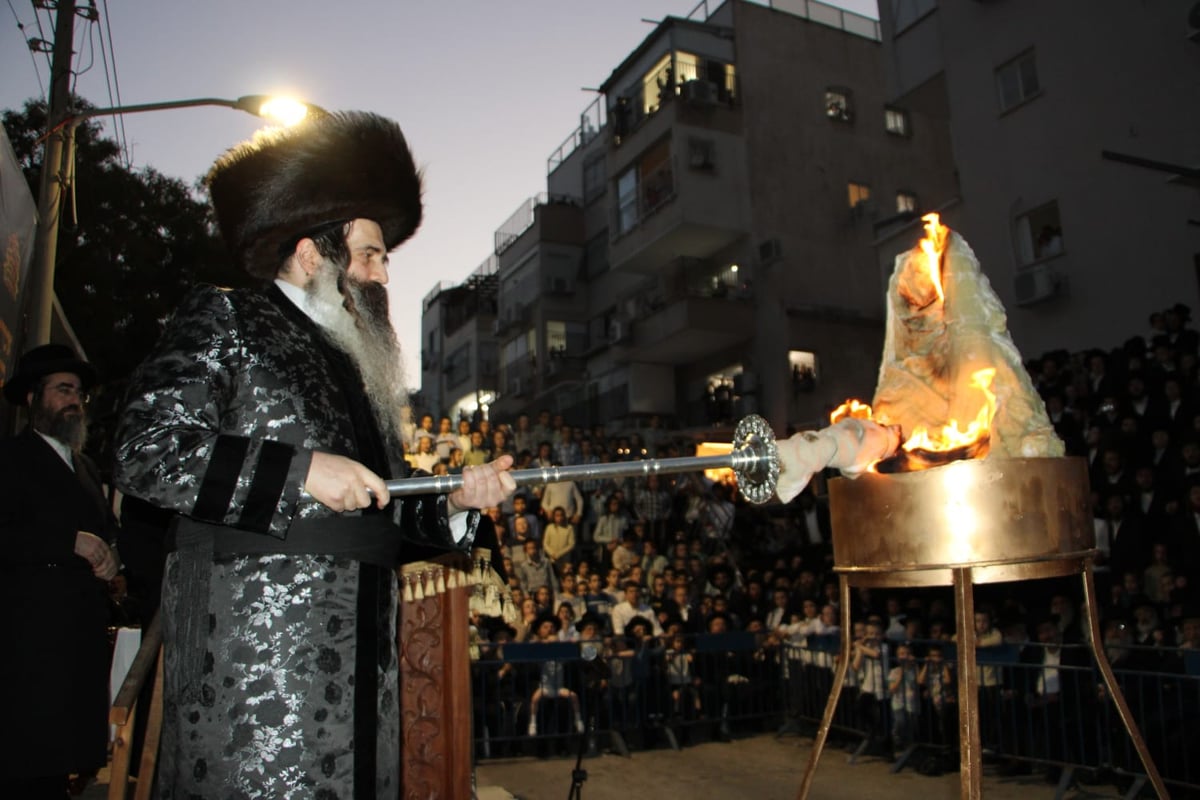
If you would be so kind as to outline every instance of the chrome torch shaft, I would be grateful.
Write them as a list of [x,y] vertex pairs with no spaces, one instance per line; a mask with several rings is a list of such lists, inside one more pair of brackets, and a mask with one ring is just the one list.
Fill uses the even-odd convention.
[[[538,485],[567,481],[577,481],[700,471],[721,468],[735,468],[754,456],[733,452],[722,455],[653,459],[580,465],[560,466],[515,470],[510,473],[518,486]],[[386,481],[387,489],[393,497],[421,494],[453,492],[463,486],[463,477],[459,474],[433,476],[422,476]]]
[[[583,465],[556,466],[511,471],[517,486],[537,485],[566,481],[577,481],[702,471],[710,469],[733,469],[741,482],[764,489],[767,497],[773,493],[778,472],[777,451],[773,435],[762,418],[750,417],[740,421],[735,432],[734,449],[728,454],[614,462]],[[390,480],[385,483],[392,497],[426,494],[452,493],[463,486],[463,476],[456,475],[422,476]]]

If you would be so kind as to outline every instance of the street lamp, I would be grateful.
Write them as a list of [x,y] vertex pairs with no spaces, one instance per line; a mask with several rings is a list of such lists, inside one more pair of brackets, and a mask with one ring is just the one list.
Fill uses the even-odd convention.
[[35,239],[33,267],[29,289],[32,295],[30,337],[27,346],[44,344],[50,341],[55,272],[62,191],[73,171],[75,130],[84,120],[103,116],[203,106],[220,106],[239,110],[268,119],[278,125],[288,126],[298,124],[310,115],[328,113],[319,107],[289,98],[264,95],[248,95],[235,99],[213,98],[197,98],[68,112],[59,120],[52,119],[44,151],[38,206],[39,222]]

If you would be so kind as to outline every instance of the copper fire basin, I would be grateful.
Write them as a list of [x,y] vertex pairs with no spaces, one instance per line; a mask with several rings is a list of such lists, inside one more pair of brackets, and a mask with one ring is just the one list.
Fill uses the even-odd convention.
[[[867,473],[855,479],[836,478],[829,485],[835,568],[842,572],[894,572],[950,569],[958,567],[996,567],[980,571],[977,580],[1007,580],[1018,576],[1004,566],[1085,556],[1095,547],[1086,461],[1077,457],[964,460],[917,472],[890,474]],[[937,584],[948,582],[946,575],[913,576],[909,584]]]

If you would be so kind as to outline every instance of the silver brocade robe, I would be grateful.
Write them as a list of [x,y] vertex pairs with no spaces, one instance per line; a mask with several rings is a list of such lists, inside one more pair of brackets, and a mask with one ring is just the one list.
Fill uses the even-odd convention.
[[[181,514],[186,522],[207,523],[248,544],[255,555],[181,550],[169,555],[163,590],[166,692],[157,789],[163,798],[316,798],[323,800],[399,796],[400,740],[395,644],[395,572],[336,553],[289,553],[288,534],[295,524],[318,530],[346,520],[301,492],[314,450],[333,452],[361,460],[375,471],[406,476],[403,460],[384,450],[354,370],[314,323],[273,286],[262,292],[198,287],[184,300],[156,349],[135,375],[116,436],[115,482],[122,491]],[[478,517],[472,514],[467,536],[455,544],[449,530],[444,498],[423,497],[396,503],[395,516],[410,559],[427,556],[431,549],[469,549]],[[375,699],[354,696],[366,669],[375,671]],[[355,737],[376,740],[370,758]],[[281,553],[262,552],[272,536]],[[200,643],[189,651],[188,636]]]

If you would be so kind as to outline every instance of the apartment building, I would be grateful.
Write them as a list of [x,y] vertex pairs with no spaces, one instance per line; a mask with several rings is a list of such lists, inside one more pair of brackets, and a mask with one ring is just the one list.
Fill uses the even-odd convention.
[[452,409],[487,395],[491,415],[502,420],[546,408],[579,425],[630,425],[654,413],[696,429],[760,412],[776,427],[820,425],[831,407],[850,396],[870,396],[879,365],[888,264],[880,263],[879,233],[908,225],[936,199],[958,196],[945,119],[888,100],[878,23],[813,1],[757,3],[729,0],[707,14],[665,19],[613,69],[575,131],[549,158],[546,191],[527,201],[496,231],[496,315],[469,326],[480,342],[491,336],[498,362],[493,381],[453,371],[441,320],[461,300],[452,287],[434,289],[425,303],[422,386],[427,399]]
[[[1148,313],[1182,302],[1199,311],[1200,222],[1200,5],[1193,0],[1140,3],[1100,0],[1086,2],[893,0],[879,3],[889,99],[901,107],[947,121],[960,183],[953,191],[927,198],[932,205],[947,207],[946,221],[967,238],[1004,305],[1013,339],[1028,359],[1052,349],[1119,345],[1130,335],[1145,332]],[[881,235],[880,256],[885,261],[900,245]]]

